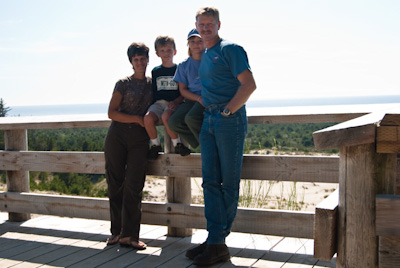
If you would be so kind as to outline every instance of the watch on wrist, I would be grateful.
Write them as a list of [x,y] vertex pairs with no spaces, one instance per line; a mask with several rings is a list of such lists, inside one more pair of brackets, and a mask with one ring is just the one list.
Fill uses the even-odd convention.
[[225,108],[224,108],[222,112],[224,116],[228,116],[232,115],[231,111],[229,109]]

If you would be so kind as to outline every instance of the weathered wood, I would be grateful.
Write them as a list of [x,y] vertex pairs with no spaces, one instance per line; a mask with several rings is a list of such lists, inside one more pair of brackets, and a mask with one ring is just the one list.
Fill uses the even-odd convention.
[[103,127],[106,128],[110,126],[111,120],[107,118],[107,114],[105,113],[103,114],[92,114],[70,115],[39,116],[13,117],[6,117],[0,118],[0,130],[13,130],[36,129],[48,129],[71,128],[99,128]]
[[[38,214],[105,220],[109,220],[109,203],[107,198],[95,198],[68,196],[59,196],[43,194],[24,193],[4,192],[0,192],[0,210],[22,213],[28,212]],[[239,208],[237,214],[232,230],[233,231],[258,234],[265,234],[281,236],[283,235],[302,238],[313,238],[313,231],[314,213],[310,212],[296,212],[275,210],[251,209]],[[142,223],[148,224],[163,225],[171,227],[184,228],[193,228],[204,229],[206,226],[206,221],[204,215],[204,206],[173,203],[165,203],[143,202],[142,207]]]
[[376,202],[376,234],[380,236],[396,236],[400,237],[400,195],[377,195]]
[[381,126],[377,128],[376,149],[378,153],[400,153],[400,127],[398,126]]
[[389,109],[380,123],[381,126],[400,126],[400,110],[399,106],[395,107],[397,108]]
[[318,205],[317,204],[315,212],[314,231],[314,258],[327,261],[330,261],[334,255],[337,251],[337,220],[338,216],[339,196],[339,191],[337,188],[330,196],[324,200]]
[[[335,156],[282,156],[260,155],[245,155],[243,162],[242,178],[258,180],[287,181],[309,182],[310,181],[328,183],[338,183],[339,158]],[[26,171],[68,172],[75,173],[104,174],[105,170],[104,157],[103,152],[54,152],[24,151],[20,152],[0,151],[0,170]],[[192,154],[185,157],[175,154],[161,154],[157,160],[149,162],[148,174],[158,176],[181,177],[201,177],[201,158],[200,154]]]
[[[102,114],[92,114],[70,115],[38,116],[14,117],[6,117],[0,118],[0,130],[34,129],[47,129],[70,128],[96,128],[100,127],[108,128],[111,122],[106,113]],[[248,120],[250,124],[266,124],[289,123],[312,123],[335,122],[343,122],[366,114],[368,112],[349,112],[343,113],[336,113],[338,112],[295,114],[277,114],[269,115],[264,113],[261,115],[249,115]]]
[[337,123],[342,122],[356,118],[364,115],[367,113],[337,113],[335,114],[310,114],[288,115],[273,115],[251,116],[248,117],[248,124],[278,124],[301,123]]
[[396,171],[396,155],[392,154],[377,154],[373,143],[371,144],[361,145],[349,147],[344,147],[340,148],[339,202],[338,241],[338,251],[337,268],[363,267],[367,268],[371,267],[376,268],[378,264],[378,243],[375,228],[375,202],[377,194],[386,193],[393,194]]
[[302,238],[313,238],[313,231],[314,213],[310,212],[292,211],[286,211],[270,209],[253,209],[239,208],[231,231],[261,234],[266,234],[280,236],[284,236]]
[[[29,177],[29,171],[17,170],[15,171],[7,171],[6,173],[7,187],[8,191],[17,192],[30,192]],[[20,130],[8,130],[4,131],[5,150],[10,151],[28,150],[27,133],[27,129],[22,129]],[[28,213],[23,214],[19,213],[9,213],[9,220],[18,222],[23,221],[30,219],[30,214]]]
[[[101,268],[110,267],[161,267],[166,268],[195,267],[190,260],[185,257],[186,250],[203,242],[206,238],[206,232],[202,230],[196,230],[195,234],[188,239],[166,237],[166,228],[158,226],[141,225],[141,239],[149,245],[145,251],[138,251],[118,246],[106,246],[105,240],[109,233],[109,223],[96,220],[62,218],[50,216],[46,217],[38,217],[25,223],[21,226],[4,223],[1,238],[3,242],[1,265],[3,267],[15,265],[15,267],[97,267]],[[239,233],[233,232],[228,237],[226,242],[232,256],[231,260],[220,267],[298,267],[304,264],[307,268],[317,261],[311,258],[312,247],[309,246],[312,240],[307,239],[289,238]],[[258,260],[266,262],[259,264]]]
[[313,133],[314,143],[317,149],[321,149],[338,148],[345,146],[352,146],[371,143],[375,143],[376,133],[376,127],[379,122],[383,119],[385,114],[382,112],[378,112],[376,113],[372,113],[352,120],[327,128]]
[[390,268],[399,267],[400,261],[400,237],[394,237],[380,236],[379,239],[379,268]]
[[396,195],[400,195],[400,156],[398,153],[397,158],[397,165],[396,182],[396,186],[395,193]]
[[302,182],[317,181],[327,183],[338,183],[338,177],[339,159],[335,156],[287,156],[257,155],[245,155],[243,161],[242,179],[253,179],[279,181],[293,181]]
[[[179,177],[167,177],[166,182],[167,203],[174,203],[191,204],[192,199],[191,190],[191,182],[190,178],[181,176]],[[168,230],[168,235],[175,237],[186,237],[192,235],[192,229],[187,228],[183,228],[169,227]],[[165,153],[174,153],[175,149],[174,150],[173,144],[166,130],[164,128],[164,149]],[[178,157],[183,157],[179,155]]]
[[105,174],[105,167],[104,152],[62,152],[18,151],[13,152],[9,151],[0,151],[0,170],[21,171],[41,171],[54,172],[77,173],[100,174]]

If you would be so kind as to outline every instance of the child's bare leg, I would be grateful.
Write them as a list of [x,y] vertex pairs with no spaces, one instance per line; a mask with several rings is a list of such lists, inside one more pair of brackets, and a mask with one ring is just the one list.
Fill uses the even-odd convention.
[[174,111],[170,109],[166,109],[163,113],[162,116],[162,120],[165,128],[167,132],[171,139],[178,139],[178,135],[170,129],[168,125],[168,121],[171,116],[174,112]]
[[150,139],[156,139],[157,137],[156,123],[158,120],[158,118],[156,114],[150,111],[146,113],[146,114],[144,117],[144,122],[145,128],[148,134]]

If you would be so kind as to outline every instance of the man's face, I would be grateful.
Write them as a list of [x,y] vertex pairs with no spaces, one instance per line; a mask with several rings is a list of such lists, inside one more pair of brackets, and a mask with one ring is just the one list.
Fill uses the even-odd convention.
[[201,15],[197,18],[196,27],[199,33],[202,37],[203,41],[207,42],[216,39],[218,36],[218,31],[220,27],[220,22],[215,19],[214,17],[206,15]]

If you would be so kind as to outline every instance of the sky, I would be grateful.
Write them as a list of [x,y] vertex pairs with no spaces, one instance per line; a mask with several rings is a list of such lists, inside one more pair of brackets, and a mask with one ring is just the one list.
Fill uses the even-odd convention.
[[213,6],[219,9],[221,23],[220,36],[243,46],[247,53],[257,88],[248,102],[290,98],[311,98],[348,96],[400,95],[400,1],[396,0],[246,0],[225,0],[203,1],[175,0],[164,1],[104,0],[0,0],[0,96],[8,106],[109,103],[116,80],[131,75],[133,71],[126,54],[127,47],[133,42],[144,42],[150,49],[150,61],[146,74],[151,75],[151,69],[161,63],[154,50],[154,39],[161,34],[174,37],[178,49],[174,60],[177,64],[187,58],[187,34],[195,25],[195,13],[202,6]]

